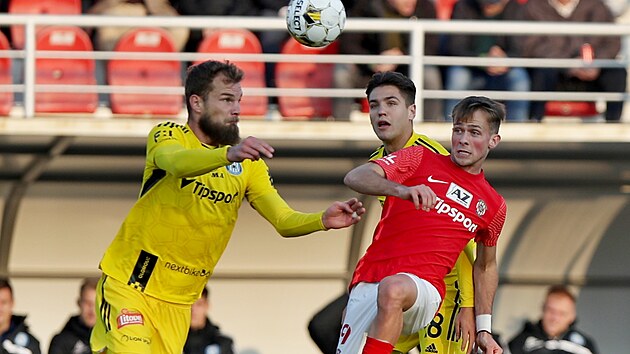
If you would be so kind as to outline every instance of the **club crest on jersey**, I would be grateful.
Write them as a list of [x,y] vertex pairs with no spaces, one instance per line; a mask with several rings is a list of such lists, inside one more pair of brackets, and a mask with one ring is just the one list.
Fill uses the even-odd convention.
[[135,311],[131,311],[127,309],[122,309],[120,314],[117,317],[117,328],[121,328],[128,325],[133,325],[135,324],[144,325],[144,321],[143,316],[140,312]]
[[244,171],[240,162],[235,162],[230,165],[226,166],[227,171],[231,174],[235,176],[241,175],[240,174]]
[[477,215],[481,217],[485,214],[487,210],[487,206],[485,202],[485,201],[480,199],[477,203],[476,206],[476,211]]
[[454,183],[451,183],[447,192],[446,197],[450,199],[467,208],[469,208],[471,204],[473,198],[472,194],[463,188]]

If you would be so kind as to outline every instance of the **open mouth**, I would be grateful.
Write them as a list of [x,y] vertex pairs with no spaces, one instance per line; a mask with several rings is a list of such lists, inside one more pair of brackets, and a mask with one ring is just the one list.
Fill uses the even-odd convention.
[[378,127],[387,127],[391,125],[389,122],[383,121],[378,121],[377,124]]

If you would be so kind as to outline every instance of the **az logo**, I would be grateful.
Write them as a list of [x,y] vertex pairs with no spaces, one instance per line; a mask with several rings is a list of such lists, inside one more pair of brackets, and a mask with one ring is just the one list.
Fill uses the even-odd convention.
[[471,204],[473,197],[471,193],[454,183],[451,183],[447,192],[446,197],[450,199],[467,208],[469,208]]

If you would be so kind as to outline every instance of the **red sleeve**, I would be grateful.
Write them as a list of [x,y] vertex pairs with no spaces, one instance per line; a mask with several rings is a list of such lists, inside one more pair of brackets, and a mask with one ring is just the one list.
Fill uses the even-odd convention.
[[482,242],[485,246],[490,247],[496,246],[499,237],[503,227],[505,220],[507,207],[504,199],[501,197],[501,204],[498,210],[493,219],[490,223],[487,230],[476,235],[475,240],[477,242]]
[[419,146],[414,146],[405,148],[395,152],[376,160],[370,161],[370,162],[378,164],[384,171],[387,179],[401,184],[411,176],[413,175],[421,163],[423,154],[426,148]]

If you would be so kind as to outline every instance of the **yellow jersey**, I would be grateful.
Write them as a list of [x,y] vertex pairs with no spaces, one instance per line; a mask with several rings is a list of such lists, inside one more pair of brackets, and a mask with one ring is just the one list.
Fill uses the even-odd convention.
[[105,274],[131,286],[148,295],[168,302],[190,304],[197,300],[228,244],[242,203],[245,199],[284,236],[295,236],[325,229],[322,222],[322,213],[302,213],[292,210],[279,195],[273,184],[266,164],[262,159],[255,161],[229,162],[227,158],[228,146],[211,146],[201,143],[188,126],[167,122],[155,126],[148,135],[146,162],[140,196],[131,209],[100,263],[100,267]]

